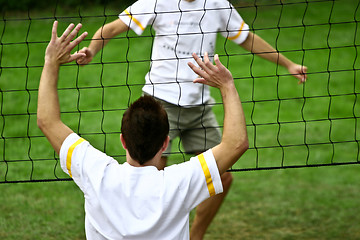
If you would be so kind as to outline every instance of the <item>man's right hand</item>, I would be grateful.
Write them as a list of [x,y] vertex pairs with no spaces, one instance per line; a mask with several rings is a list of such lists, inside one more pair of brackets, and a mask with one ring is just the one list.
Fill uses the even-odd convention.
[[77,63],[80,65],[85,65],[91,62],[94,56],[93,52],[87,47],[82,48],[79,52],[78,50],[78,53],[83,53],[86,55],[82,57],[81,56],[78,60],[77,58]]
[[188,65],[199,77],[192,82],[199,83],[208,85],[222,90],[222,88],[230,86],[235,88],[233,78],[231,72],[221,63],[217,54],[214,57],[215,66],[210,60],[207,52],[206,51],[203,60],[193,52],[193,57],[197,63],[198,67],[193,64],[194,63],[189,62]]

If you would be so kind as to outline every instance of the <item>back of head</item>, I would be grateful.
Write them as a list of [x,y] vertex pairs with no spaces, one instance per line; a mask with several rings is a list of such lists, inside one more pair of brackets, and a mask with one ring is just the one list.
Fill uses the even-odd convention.
[[162,105],[151,96],[142,96],[129,107],[123,116],[121,130],[124,139],[129,153],[131,157],[142,165],[146,162],[152,159],[162,146],[168,135],[169,131],[169,126],[167,114]]

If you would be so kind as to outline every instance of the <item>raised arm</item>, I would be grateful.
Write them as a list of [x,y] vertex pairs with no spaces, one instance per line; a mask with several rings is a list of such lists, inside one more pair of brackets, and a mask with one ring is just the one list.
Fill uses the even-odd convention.
[[73,61],[84,55],[83,53],[79,53],[71,54],[72,49],[76,46],[87,36],[86,32],[84,33],[73,41],[82,26],[80,23],[75,28],[75,24],[70,24],[60,38],[57,35],[57,29],[58,23],[56,20],[53,25],[51,40],[46,50],[45,57],[45,61],[40,81],[38,95],[37,124],[52,145],[55,151],[58,153],[65,138],[73,131],[61,121],[60,114],[60,109],[58,97],[57,86],[59,70],[60,65],[66,63]]
[[195,83],[202,83],[219,89],[222,96],[224,108],[224,125],[221,143],[212,149],[220,174],[224,173],[227,170],[239,159],[248,148],[248,139],[244,114],[239,96],[235,86],[233,78],[229,70],[223,66],[219,59],[218,55],[214,56],[215,66],[210,61],[206,52],[203,62],[196,54],[192,55],[200,67],[196,67],[193,63],[189,63],[189,65],[195,73],[197,73],[200,77],[194,80]]
[[114,37],[124,32],[129,30],[129,28],[122,20],[118,19],[99,28],[94,35],[89,45],[89,47],[85,47],[79,51],[81,53],[85,53],[85,56],[78,59],[77,62],[78,64],[85,65],[91,62],[94,56]]
[[307,78],[306,72],[308,67],[297,64],[293,62],[277,51],[269,44],[259,36],[251,32],[249,32],[247,39],[240,45],[246,50],[256,54],[259,56],[276,64],[278,64],[288,69],[289,73],[299,80],[299,84],[305,82]]

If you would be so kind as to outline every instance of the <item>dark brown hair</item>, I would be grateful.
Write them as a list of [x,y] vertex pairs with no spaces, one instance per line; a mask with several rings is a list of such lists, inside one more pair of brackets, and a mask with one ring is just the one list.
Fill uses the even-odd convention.
[[169,132],[169,126],[167,114],[162,105],[151,96],[146,95],[141,97],[131,105],[126,111],[123,116],[121,130],[124,139],[129,153],[131,157],[142,165],[149,160],[151,160],[160,149],[167,137]]

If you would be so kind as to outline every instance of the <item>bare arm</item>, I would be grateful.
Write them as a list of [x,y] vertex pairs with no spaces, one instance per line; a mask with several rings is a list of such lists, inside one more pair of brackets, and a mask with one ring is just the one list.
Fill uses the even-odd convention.
[[129,28],[122,20],[118,19],[99,28],[94,35],[89,45],[89,47],[85,47],[78,52],[83,53],[85,53],[85,56],[78,59],[76,63],[84,65],[92,61],[93,57],[114,37],[124,32],[129,30]]
[[223,101],[224,109],[224,128],[221,143],[212,149],[220,174],[224,173],[228,169],[239,159],[248,148],[248,139],[244,114],[239,96],[234,83],[233,78],[229,70],[224,67],[220,61],[218,55],[214,56],[215,64],[214,66],[210,61],[206,52],[203,62],[195,53],[193,56],[200,68],[191,63],[189,65],[195,73],[196,73],[201,77],[193,81],[196,83],[206,84],[220,89]]
[[78,24],[75,28],[74,24],[70,24],[63,34],[59,39],[57,36],[57,27],[58,23],[56,20],[53,25],[51,40],[46,50],[45,57],[45,61],[40,81],[38,96],[37,123],[39,127],[52,145],[55,151],[59,153],[61,145],[66,138],[73,131],[61,121],[60,114],[60,109],[58,97],[57,87],[59,68],[61,64],[73,61],[84,55],[83,53],[71,54],[72,49],[82,41],[87,36],[86,32],[73,41],[72,40],[80,30],[82,24]]
[[277,51],[269,44],[259,36],[251,32],[249,32],[247,39],[240,45],[246,50],[256,54],[259,56],[276,64],[278,64],[288,69],[289,73],[299,80],[299,84],[305,82],[307,78],[306,71],[307,73],[307,67],[302,65],[296,64]]

